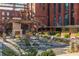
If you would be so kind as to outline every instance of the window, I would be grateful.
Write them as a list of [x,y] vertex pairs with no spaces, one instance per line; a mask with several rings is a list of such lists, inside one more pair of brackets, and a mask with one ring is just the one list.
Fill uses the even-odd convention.
[[65,13],[68,13],[69,5],[68,3],[65,3]]
[[69,15],[67,14],[65,14],[65,19],[64,23],[65,25],[69,25]]
[[6,17],[2,17],[2,20],[6,19],[4,18]]
[[54,17],[56,14],[56,3],[54,3]]
[[9,19],[9,17],[6,18]]
[[5,15],[5,12],[3,10],[2,15]]
[[74,25],[75,24],[74,17],[74,13],[72,11],[71,16],[71,25]]
[[74,23],[74,14],[73,5],[75,4],[71,3],[71,25],[74,25],[75,21]]
[[56,21],[56,3],[54,3],[54,17],[53,22],[53,26],[57,26]]
[[56,17],[54,17],[53,23],[53,27],[54,26],[58,25],[56,23]]
[[73,5],[75,4],[71,3],[71,9],[73,9]]
[[67,3],[65,3],[65,10],[68,10],[69,8],[69,4]]
[[69,9],[68,11],[69,7],[69,4],[67,3],[65,3],[65,12],[64,23],[65,27],[67,25],[69,25]]
[[58,6],[58,12],[61,13],[61,3],[59,3]]
[[9,16],[9,12],[7,12],[7,16]]
[[58,23],[59,26],[62,26],[62,18],[63,17],[59,16]]

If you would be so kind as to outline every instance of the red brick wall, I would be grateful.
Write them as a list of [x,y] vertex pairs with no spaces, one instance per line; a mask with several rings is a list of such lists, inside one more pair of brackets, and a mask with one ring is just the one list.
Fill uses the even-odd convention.
[[[45,17],[48,17],[47,12],[48,9],[47,9],[47,4],[45,4],[46,9],[44,10],[42,9],[42,6],[40,6],[40,4],[36,4],[35,10],[36,10],[36,17],[39,18],[40,21],[42,21],[44,24],[48,24],[48,19],[46,18]],[[79,4],[78,3],[74,3],[74,20],[75,20],[75,24],[79,24]],[[54,18],[53,17],[54,17],[54,4],[52,3],[50,4],[50,26],[53,26],[53,20]],[[65,16],[65,6],[64,6],[64,3],[61,4],[62,7],[61,7],[61,14],[60,15],[62,16],[62,25],[64,25],[64,16]],[[71,4],[69,3],[69,11],[68,12],[69,12],[69,23],[71,25],[71,20],[73,20],[71,19]],[[58,3],[56,3],[56,21],[58,23],[58,16],[59,16],[59,13],[58,13]],[[44,16],[45,16],[45,17]]]
[[45,4],[45,9],[43,11],[43,8],[41,4],[40,3],[36,3],[35,6],[36,17],[40,20],[38,21],[40,21],[45,24],[47,25],[48,23],[47,24],[48,19],[47,18],[48,16],[47,13],[48,15],[47,11],[48,13],[47,8],[47,4]]
[[[9,13],[9,17],[20,17],[21,15],[20,16],[20,11],[15,11],[15,12],[12,10],[0,10],[0,19],[2,19],[2,17],[6,17],[7,17],[6,13],[7,14],[8,11]],[[5,14],[6,15],[2,16],[2,12],[5,12]]]
[[61,8],[62,8],[61,10],[62,22],[63,27],[64,25],[64,16],[65,14],[64,3],[62,3]]
[[54,12],[54,4],[50,4],[50,26],[54,25],[53,24]]
[[75,24],[78,24],[79,26],[79,4],[77,3],[75,3],[74,6],[74,12]]
[[[13,13],[15,12],[8,10],[0,10],[0,32],[1,30],[2,29],[4,20],[1,18],[4,17],[6,18],[9,17],[9,19],[13,19],[10,17],[20,17],[20,15],[19,11],[15,11],[16,14]],[[6,12],[9,12],[10,13],[8,17],[6,14]],[[3,16],[2,17],[2,12],[5,12],[5,15]],[[5,20],[6,20],[6,19],[5,18]]]

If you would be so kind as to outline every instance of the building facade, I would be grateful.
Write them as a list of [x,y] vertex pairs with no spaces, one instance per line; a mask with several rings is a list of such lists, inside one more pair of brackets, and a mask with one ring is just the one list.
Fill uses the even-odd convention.
[[[36,17],[38,17],[40,21],[41,21],[48,26],[49,26],[49,28],[53,27],[51,28],[56,31],[57,30],[63,30],[61,29],[66,30],[71,31],[70,28],[71,30],[73,26],[74,29],[76,27],[72,25],[76,25],[79,25],[79,16],[78,18],[79,14],[79,4],[75,3],[74,4],[72,3],[49,3],[51,4],[47,3],[43,4],[45,3],[39,3],[34,6],[36,6],[35,9],[36,13]],[[77,26],[77,30],[78,30],[78,26]],[[65,28],[66,29],[64,29],[64,28]]]
[[[27,29],[29,28],[29,24],[23,23],[20,22],[19,24],[20,19],[21,21],[24,20],[26,20],[22,22],[27,22],[26,19],[27,21],[30,17],[29,15],[27,20],[27,15],[28,15],[32,12],[29,13],[28,11],[31,11],[33,8],[34,13],[35,11],[34,12],[35,8],[34,10],[34,4],[29,3],[31,4],[26,3],[28,4],[14,3],[2,3],[4,4],[0,4],[0,34],[2,35],[5,30],[5,33],[8,35],[10,35],[10,32],[14,37],[16,33],[17,34],[20,34],[22,37],[22,34],[25,34]],[[27,11],[27,14],[26,13]],[[18,22],[17,23],[17,21],[18,21]],[[30,26],[30,28],[31,28],[31,27]]]
[[[40,23],[38,26],[40,25],[43,29],[53,31],[70,31],[75,32],[79,31],[78,27],[79,28],[78,24],[79,26],[79,16],[78,18],[79,14],[79,4],[77,3],[30,3],[24,4],[16,3],[18,4],[14,3],[13,4],[11,3],[7,4],[9,3],[5,4],[0,4],[0,33],[2,33],[5,28],[4,27],[5,23],[11,20],[15,20],[13,18],[24,20],[28,20],[28,19],[30,20],[34,19],[32,18],[35,17],[34,20],[36,17],[36,21],[37,19]],[[16,28],[17,33],[22,32],[20,33],[25,33],[27,28],[29,28],[29,29],[33,27],[29,27],[29,25],[33,25],[32,23],[30,24],[23,24],[26,22],[29,23],[26,21],[24,23],[18,24],[17,23],[15,27],[15,23],[10,23],[7,25],[6,32],[12,32],[13,29],[15,31]],[[44,24],[45,26],[45,27],[43,26],[40,24]],[[17,31],[19,28],[19,32]],[[28,18],[27,16],[28,14]]]

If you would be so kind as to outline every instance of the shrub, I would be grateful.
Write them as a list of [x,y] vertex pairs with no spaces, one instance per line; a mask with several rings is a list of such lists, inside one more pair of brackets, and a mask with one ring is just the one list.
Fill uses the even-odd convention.
[[69,38],[71,36],[68,34],[64,34],[64,38]]
[[48,50],[50,51],[45,51],[41,53],[41,56],[55,56],[55,52],[54,54],[53,50]]
[[79,32],[75,34],[77,35],[75,36],[79,36]]
[[35,48],[32,48],[27,51],[28,52],[28,56],[36,56],[38,52]]
[[41,53],[41,56],[48,56],[48,55],[47,51],[45,51]]
[[54,36],[59,37],[62,35],[59,33],[58,33]]
[[56,32],[49,32],[49,35],[56,35]]
[[45,38],[48,38],[49,36],[49,34],[47,32],[41,35]]
[[30,46],[31,45],[28,39],[26,38],[22,39],[21,40],[27,45],[25,46]]

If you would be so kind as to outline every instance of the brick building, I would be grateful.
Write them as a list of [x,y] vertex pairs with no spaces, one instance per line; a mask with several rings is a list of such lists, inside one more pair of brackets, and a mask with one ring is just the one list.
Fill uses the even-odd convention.
[[[35,4],[36,17],[38,17],[40,21],[41,21],[48,26],[46,27],[49,28],[53,28],[51,29],[56,31],[61,30],[62,32],[62,28],[64,30],[68,30],[69,31],[70,29],[70,32],[72,28],[75,29],[74,32],[76,30],[77,31],[78,30],[79,19],[78,15],[79,17],[79,4],[75,3],[74,4],[72,3],[49,3],[51,4],[47,3],[39,3]],[[76,27],[76,25],[77,25],[77,26]],[[72,32],[73,32],[74,31],[72,31]],[[77,28],[77,29],[76,29],[76,28]]]
[[[33,6],[35,4],[29,4],[15,3],[2,3],[4,4],[0,4],[0,34],[2,34],[4,30],[5,30],[5,31],[7,34],[12,33],[12,35],[18,34],[22,34],[23,33],[24,34],[27,29],[28,27],[29,29],[29,24],[24,23],[19,23],[20,19],[21,21],[23,22],[27,22],[26,19],[26,17],[28,15],[29,14],[27,9],[29,9],[31,11],[32,8],[35,13]],[[27,15],[26,14],[26,10],[28,14]],[[21,20],[26,20],[25,21],[24,21]],[[27,19],[27,20],[28,20],[29,19]]]
[[[45,27],[41,27],[46,30],[50,30],[54,31],[52,30],[57,31],[70,31],[74,32],[79,31],[78,27],[79,28],[78,24],[79,26],[79,16],[78,18],[79,14],[79,4],[77,3],[72,4],[74,3],[34,3],[36,4],[32,3],[28,4],[24,4],[16,3],[18,4],[14,3],[13,4],[11,3],[8,4],[0,4],[0,33],[3,31],[4,27],[3,26],[5,23],[5,21],[14,20],[13,18],[16,18],[21,19],[21,20],[26,18],[26,14],[24,11],[22,15],[21,13],[21,10],[24,10],[29,13],[28,15],[30,14],[32,16],[30,17],[34,16],[31,14],[34,14],[34,15],[37,19],[38,21],[39,19],[40,23],[38,26],[42,24],[47,25]],[[19,27],[14,26],[16,27],[16,30],[18,30],[18,27],[20,30],[18,31],[22,31],[20,32],[25,33],[26,29],[29,28],[33,28],[28,26],[30,25],[26,24],[21,24],[22,25],[18,26],[20,24],[15,24]],[[12,23],[9,23],[7,26],[6,30],[8,30],[5,32],[12,32],[13,27]],[[31,13],[28,12],[27,8],[28,10],[28,7],[30,12],[31,10]],[[34,24],[29,24],[32,25]],[[25,22],[27,22],[26,20]],[[32,12],[33,10],[33,13]],[[14,29],[15,31],[15,28]]]

